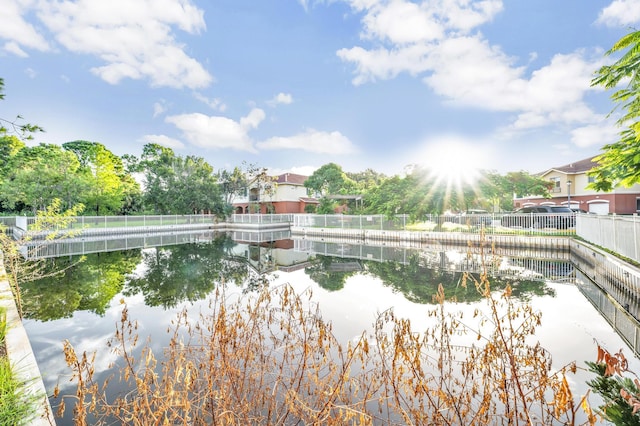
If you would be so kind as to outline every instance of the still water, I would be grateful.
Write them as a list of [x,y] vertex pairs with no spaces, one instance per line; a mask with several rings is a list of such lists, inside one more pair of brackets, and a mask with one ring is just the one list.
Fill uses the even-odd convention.
[[[371,329],[378,313],[392,308],[398,316],[410,319],[415,329],[426,329],[433,320],[426,315],[434,306],[432,298],[441,283],[448,298],[455,296],[456,302],[447,302],[447,310],[470,313],[485,303],[474,287],[462,285],[462,272],[478,273],[483,264],[489,269],[493,289],[499,290],[510,283],[514,295],[542,312],[542,322],[534,337],[552,354],[554,367],[558,368],[576,360],[579,366],[596,358],[596,342],[613,352],[624,347],[632,370],[640,371],[640,364],[622,340],[583,294],[585,287],[590,293],[597,290],[573,268],[566,253],[519,253],[481,258],[463,247],[451,248],[416,249],[407,247],[369,246],[354,242],[333,242],[286,239],[273,242],[246,242],[254,238],[237,234],[232,238],[225,234],[199,233],[187,238],[188,243],[169,245],[90,254],[79,264],[77,255],[49,259],[53,267],[66,269],[60,275],[23,286],[25,325],[48,392],[59,384],[62,394],[75,394],[75,389],[69,381],[70,372],[65,363],[61,342],[68,339],[77,352],[96,353],[96,378],[100,380],[112,374],[108,366],[116,359],[106,342],[112,338],[124,304],[128,307],[130,317],[138,321],[141,340],[149,339],[152,350],[159,356],[169,340],[167,328],[176,315],[186,308],[192,313],[208,312],[209,296],[217,286],[225,285],[229,295],[251,293],[266,280],[273,286],[288,283],[298,291],[311,290],[325,320],[333,323],[333,331],[340,342],[346,342]],[[585,381],[592,377],[588,372],[570,376],[575,396],[587,392]],[[62,425],[72,425],[69,406],[65,417],[57,421]],[[60,399],[50,398],[54,411]]]

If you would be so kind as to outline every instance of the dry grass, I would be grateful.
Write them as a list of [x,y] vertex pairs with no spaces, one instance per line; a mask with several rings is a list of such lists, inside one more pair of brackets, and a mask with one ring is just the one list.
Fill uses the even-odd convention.
[[[409,321],[389,311],[380,314],[371,331],[343,346],[332,334],[332,325],[324,321],[310,291],[297,295],[290,286],[263,287],[256,293],[229,301],[222,285],[213,295],[209,312],[193,320],[185,310],[179,315],[170,329],[171,340],[160,359],[145,345],[137,359],[132,355],[139,342],[136,322],[129,317],[126,305],[110,347],[120,358],[118,373],[111,379],[126,382],[130,393],[109,398],[106,392],[109,383],[95,383],[93,376],[93,356],[76,354],[72,346],[65,341],[65,355],[77,388],[76,396],[55,395],[60,401],[59,411],[64,412],[66,400],[73,400],[75,424],[84,425],[91,414],[92,424],[107,424],[114,421],[134,425],[245,425],[250,424],[273,425],[306,424],[314,425],[375,424],[397,425],[593,424],[597,421],[584,398],[575,398],[565,376],[576,370],[575,364],[552,370],[550,355],[541,346],[527,344],[540,322],[540,313],[512,298],[510,287],[498,294],[491,292],[489,277],[482,275],[479,279],[468,278],[463,285],[473,285],[485,298],[488,310],[475,312],[471,319],[449,310],[442,287],[434,297],[438,304],[429,314],[435,319],[433,328],[416,332]],[[457,336],[474,336],[474,344],[458,345]]]

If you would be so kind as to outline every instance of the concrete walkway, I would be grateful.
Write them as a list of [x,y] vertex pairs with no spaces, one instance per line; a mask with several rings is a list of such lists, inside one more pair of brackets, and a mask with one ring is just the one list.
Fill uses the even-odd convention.
[[37,395],[40,402],[38,409],[39,414],[27,424],[31,426],[50,426],[56,424],[38,366],[27,335],[18,312],[9,283],[0,252],[0,306],[6,310],[7,318],[7,332],[5,342],[13,374],[18,381],[26,383],[24,390],[25,395]]

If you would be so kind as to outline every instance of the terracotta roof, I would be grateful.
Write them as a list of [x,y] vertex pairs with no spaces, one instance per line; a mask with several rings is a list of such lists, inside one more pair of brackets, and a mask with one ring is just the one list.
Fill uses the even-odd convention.
[[303,185],[308,178],[308,176],[301,175],[292,173],[287,173],[276,176],[275,182],[279,184],[287,183],[296,185]]
[[315,198],[304,197],[300,197],[299,200],[303,202],[308,204],[310,203],[315,204],[319,204],[319,201]]
[[596,156],[593,156],[586,159],[581,160],[571,163],[565,165],[553,167],[539,174],[544,175],[552,171],[558,171],[562,173],[569,174],[583,173],[597,166],[598,164],[597,162],[593,161]]

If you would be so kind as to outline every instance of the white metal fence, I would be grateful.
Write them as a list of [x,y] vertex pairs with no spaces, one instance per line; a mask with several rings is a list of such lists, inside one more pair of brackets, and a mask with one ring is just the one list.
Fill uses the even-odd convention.
[[381,215],[320,215],[304,214],[294,215],[292,225],[296,227],[309,228],[327,228],[398,231],[456,232],[475,233],[482,231],[488,234],[548,235],[563,235],[572,234],[575,228],[575,214],[552,214],[530,213],[522,214],[515,213],[511,214],[428,215],[418,220],[411,220],[408,215],[398,215],[392,218]]
[[231,223],[242,224],[250,224],[255,225],[262,224],[291,223],[293,220],[294,214],[233,214],[231,218]]
[[[183,225],[212,224],[216,222],[216,216],[212,215],[148,215],[144,216],[79,216],[75,217],[69,222],[67,226],[54,225],[54,230],[91,229],[104,229],[117,228],[140,227],[157,227],[175,225]],[[38,218],[35,217],[15,217],[14,224],[25,231],[32,230]]]
[[604,248],[636,261],[640,261],[640,242],[638,238],[640,235],[640,217],[636,215],[605,215],[581,214],[577,216],[576,235],[587,241]]

